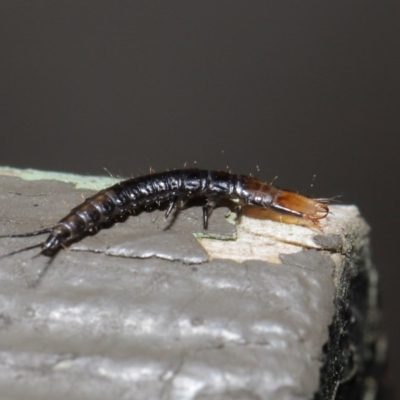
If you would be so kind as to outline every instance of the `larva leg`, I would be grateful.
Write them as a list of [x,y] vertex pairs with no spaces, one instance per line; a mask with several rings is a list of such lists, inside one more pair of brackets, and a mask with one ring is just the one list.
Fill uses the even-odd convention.
[[165,219],[167,219],[176,205],[178,198],[177,196],[171,200],[165,213]]
[[181,196],[183,195],[179,196],[176,196],[169,202],[168,207],[165,213],[165,218],[167,219],[171,213],[174,208],[177,210],[184,208],[188,200],[189,199],[185,196]]
[[214,209],[217,205],[217,200],[214,198],[209,198],[207,199],[207,203],[204,207],[203,205],[203,229],[206,230],[208,229],[208,222],[209,218],[212,213]]

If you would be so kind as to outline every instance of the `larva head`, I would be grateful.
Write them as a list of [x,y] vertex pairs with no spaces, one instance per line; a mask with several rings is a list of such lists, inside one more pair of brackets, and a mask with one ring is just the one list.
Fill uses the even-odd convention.
[[70,234],[68,230],[65,226],[60,225],[53,229],[49,236],[43,245],[41,253],[47,256],[53,256],[67,241]]

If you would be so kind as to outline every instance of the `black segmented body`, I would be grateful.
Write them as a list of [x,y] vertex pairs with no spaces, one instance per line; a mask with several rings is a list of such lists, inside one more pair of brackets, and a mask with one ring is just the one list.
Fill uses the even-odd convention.
[[203,209],[203,225],[206,230],[209,215],[222,199],[236,200],[239,205],[253,205],[265,208],[270,207],[304,218],[314,221],[326,217],[329,208],[319,200],[311,199],[289,191],[285,191],[251,177],[242,175],[236,175],[225,172],[196,169],[184,169],[152,174],[123,181],[99,192],[76,207],[53,227],[30,233],[19,235],[8,235],[12,237],[23,237],[49,233],[46,241],[37,245],[42,247],[41,253],[48,256],[52,256],[61,248],[126,216],[144,210],[167,206],[166,218],[174,208],[180,209],[190,200],[198,198],[206,200]]
[[[59,249],[59,243],[65,243],[77,240],[86,233],[100,229],[102,225],[107,224],[122,216],[156,206],[160,206],[169,203],[170,207],[167,211],[167,217],[174,206],[182,206],[189,200],[201,197],[207,199],[209,213],[219,199],[226,198],[234,198],[241,199],[247,203],[252,203],[256,200],[244,187],[243,181],[249,178],[228,173],[195,169],[187,169],[163,172],[126,180],[99,192],[86,200],[74,209],[54,227],[43,248],[47,255]],[[204,223],[206,228],[208,214]]]

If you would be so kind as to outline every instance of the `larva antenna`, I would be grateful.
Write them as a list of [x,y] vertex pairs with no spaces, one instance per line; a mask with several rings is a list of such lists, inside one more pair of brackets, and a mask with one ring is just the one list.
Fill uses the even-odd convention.
[[36,236],[44,234],[49,233],[52,231],[52,228],[47,228],[37,231],[20,234],[2,235],[0,235],[0,238],[19,238]]
[[1,256],[0,255],[0,259],[2,259],[16,254],[30,250],[36,248],[41,247],[43,246],[45,242],[40,242],[40,243],[26,247],[23,248],[6,254]]
[[[45,266],[39,273],[35,281],[31,282],[29,285],[30,288],[37,288],[49,269],[51,265],[55,258],[56,254],[55,252],[49,259]],[[32,258],[35,258],[41,255],[41,253],[39,253]]]
[[[33,282],[29,283],[28,282],[28,287],[31,288],[35,288],[38,286],[49,269],[52,263],[55,258],[56,253],[49,258],[49,259],[45,266],[39,273],[37,277]],[[33,249],[43,247],[43,246],[45,242],[41,242],[34,245],[29,246],[6,254],[1,256],[0,255],[0,260],[7,257],[23,252]],[[41,252],[40,252],[32,257],[32,259],[34,259],[44,254]]]

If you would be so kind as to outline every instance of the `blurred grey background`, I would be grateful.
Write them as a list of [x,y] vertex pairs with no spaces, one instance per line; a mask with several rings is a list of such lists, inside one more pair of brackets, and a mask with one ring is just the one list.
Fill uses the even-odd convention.
[[342,203],[356,203],[372,228],[374,259],[380,270],[385,329],[390,338],[388,382],[393,391],[400,380],[400,322],[400,271],[395,250],[399,243],[399,175],[400,53],[400,2],[331,2],[207,1],[12,1],[0,1],[0,165],[101,175],[105,174],[104,167],[113,174],[126,177],[188,165],[212,169],[229,169],[238,173],[252,173],[267,181],[275,180],[276,185],[321,197],[340,196]]

